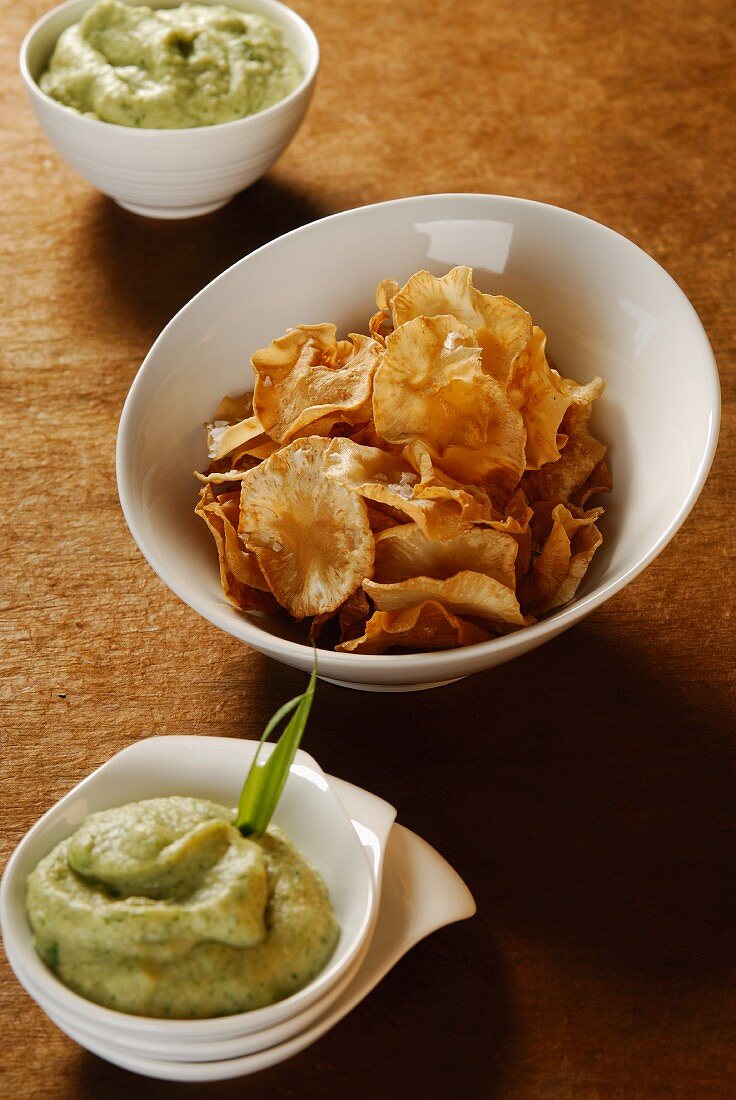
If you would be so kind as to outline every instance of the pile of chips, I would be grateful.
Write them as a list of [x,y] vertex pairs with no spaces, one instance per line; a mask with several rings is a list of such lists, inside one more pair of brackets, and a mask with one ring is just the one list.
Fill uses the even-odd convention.
[[592,495],[611,488],[604,447],[589,431],[590,410],[605,386],[599,377],[584,385],[562,377],[546,360],[544,335],[523,308],[503,296],[485,295],[473,286],[471,268],[457,266],[441,279],[421,270],[402,287],[390,279],[380,283],[368,333],[339,340],[333,324],[299,325],[253,355],[254,392],[223,399],[208,430],[209,469],[196,475],[203,484],[196,510],[216,540],[224,595],[244,612],[281,612],[309,622],[309,640],[341,651],[374,654],[397,649],[443,649],[481,642],[527,625],[572,599],[602,538],[596,524],[603,509],[586,507]]

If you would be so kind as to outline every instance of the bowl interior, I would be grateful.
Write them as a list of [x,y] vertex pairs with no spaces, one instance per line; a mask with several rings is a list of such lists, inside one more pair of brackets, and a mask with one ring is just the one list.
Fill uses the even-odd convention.
[[25,882],[32,868],[53,846],[73,831],[90,812],[141,799],[182,793],[234,806],[257,743],[222,738],[168,737],[142,741],[117,755],[52,808],[23,839],[2,879],[1,915],[6,948],[15,966],[31,976],[35,989],[41,989],[62,1014],[87,1018],[116,1030],[155,1032],[163,1036],[209,1037],[260,1030],[287,1018],[317,1000],[350,966],[365,943],[375,916],[375,893],[369,861],[356,832],[319,766],[309,755],[300,751],[272,821],[286,832],[325,880],[340,929],[340,939],[328,966],[303,990],[276,1004],[239,1015],[199,1021],[153,1021],[104,1009],[74,994],[61,984],[36,955],[25,911]]
[[[21,67],[25,67],[32,81],[36,82],[45,68],[58,38],[65,29],[78,21],[97,0],[69,0],[52,10],[35,24],[25,41],[21,53]],[[299,60],[306,79],[310,77],[316,64],[317,52],[316,41],[306,23],[294,12],[278,0],[227,0],[229,7],[265,15],[280,28],[284,41],[293,51]],[[178,6],[181,0],[125,0],[130,5],[144,3],[153,8],[172,8]]]
[[[401,282],[423,267],[440,276],[457,263],[472,265],[479,289],[507,295],[524,305],[548,335],[548,353],[560,372],[583,382],[600,373],[608,386],[594,413],[593,429],[608,445],[615,490],[605,499],[604,540],[575,601],[600,602],[661,549],[693,504],[709,467],[717,433],[719,398],[717,376],[707,338],[690,303],[663,269],[627,239],[579,215],[530,201],[494,196],[421,196],[354,210],[306,226],[249,255],[210,284],[174,318],[151,349],[125,403],[118,443],[118,486],[129,527],[150,564],[183,599],[216,624],[255,645],[259,636],[300,637],[284,620],[244,616],[223,600],[211,538],[193,511],[198,489],[190,474],[207,463],[202,422],[211,417],[222,394],[240,392],[252,385],[250,354],[293,325],[331,320],[342,333],[366,330],[379,280],[390,275]],[[364,661],[375,667],[410,658],[331,654],[323,660],[323,673],[346,679]],[[549,637],[570,612],[564,609],[523,632],[531,644],[541,630]],[[520,633],[472,649],[517,645]],[[412,657],[413,663],[438,661],[435,654]],[[302,667],[311,659],[305,648]]]

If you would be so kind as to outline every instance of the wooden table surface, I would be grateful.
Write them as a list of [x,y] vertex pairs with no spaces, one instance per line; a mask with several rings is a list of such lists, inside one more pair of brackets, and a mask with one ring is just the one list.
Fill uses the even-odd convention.
[[709,481],[685,528],[644,574],[590,618],[552,643],[494,672],[425,695],[367,696],[322,684],[307,745],[324,767],[393,801],[401,821],[437,846],[465,877],[479,902],[477,918],[434,935],[411,953],[361,1006],[317,1044],[287,1063],[251,1078],[210,1087],[163,1085],[112,1068],[65,1039],[3,970],[0,1093],[6,1097],[335,1097],[692,1098],[736,1096],[736,745],[733,702],[734,632],[727,590],[734,563],[734,178],[734,24],[727,0],[453,0],[297,0],[321,41],[324,60],[313,107],[297,139],[270,175],[214,216],[186,224],[155,223],[129,216],[72,174],[45,141],[24,99],[14,60],[22,35],[47,6],[44,0],[3,0],[0,75],[2,122],[2,457],[4,465],[2,608],[3,787],[0,816],[3,861],[36,818],[93,768],[136,739],[157,733],[188,732],[253,737],[280,701],[301,689],[303,677],[252,652],[196,616],[160,583],[137,550],[122,519],[114,480],[114,440],[123,398],[148,347],[165,322],[210,279],[253,248],[304,222],[353,206],[415,193],[470,191],[516,194],[573,208],[632,238],[667,268],[692,300],[709,334],[722,372],[724,409],[721,443]]

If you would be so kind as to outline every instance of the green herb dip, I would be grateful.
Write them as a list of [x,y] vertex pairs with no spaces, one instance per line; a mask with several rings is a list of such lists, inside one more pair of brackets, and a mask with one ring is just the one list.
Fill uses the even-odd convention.
[[262,110],[286,97],[300,82],[302,73],[294,53],[284,44],[279,28],[264,16],[217,5],[185,3],[175,8],[155,10],[146,6],[130,6],[118,0],[99,0],[81,20],[61,33],[47,68],[38,81],[42,91],[74,110],[109,123],[142,128],[177,128],[205,126],[235,120]]
[[270,827],[262,838],[244,838],[232,824],[234,814],[224,807],[194,798],[170,797],[138,802],[91,815],[72,836],[58,845],[32,870],[27,882],[27,910],[39,955],[69,988],[100,1005],[138,1015],[174,1018],[204,1018],[246,1011],[281,1000],[303,987],[325,967],[340,935],[324,882],[279,829]]

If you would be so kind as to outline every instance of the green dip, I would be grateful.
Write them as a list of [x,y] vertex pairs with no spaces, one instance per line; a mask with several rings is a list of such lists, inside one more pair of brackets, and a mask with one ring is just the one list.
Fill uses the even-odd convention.
[[138,1015],[174,1018],[204,1018],[241,1012],[276,1002],[301,989],[325,967],[340,935],[324,882],[278,829],[270,827],[262,838],[244,838],[232,824],[234,814],[224,807],[194,798],[170,797],[134,803],[91,815],[72,836],[56,846],[28,876],[26,904],[38,954],[69,988],[100,1005]]
[[118,0],[99,0],[81,20],[61,33],[47,68],[38,81],[42,91],[68,107],[105,122],[140,128],[174,128],[197,127],[232,121],[257,112],[283,99],[297,86],[303,75],[295,55],[283,42],[279,28],[264,16],[217,5],[185,3],[175,8],[154,10],[146,6],[130,6]]

